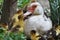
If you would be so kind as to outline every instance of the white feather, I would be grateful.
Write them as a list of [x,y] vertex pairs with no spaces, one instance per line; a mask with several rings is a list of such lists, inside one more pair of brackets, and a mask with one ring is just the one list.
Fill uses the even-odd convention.
[[[25,26],[24,30],[26,35],[30,35],[30,31],[33,30],[35,30],[40,33],[40,31],[45,32],[49,31],[52,27],[52,23],[49,17],[48,19],[46,16],[42,16],[44,15],[44,12],[42,7],[37,1],[36,3],[32,3],[31,6],[33,5],[37,5],[37,7],[34,12],[35,13],[40,14],[38,15],[34,15],[30,17],[26,20],[25,21]],[[38,10],[39,10],[39,11],[38,12]]]

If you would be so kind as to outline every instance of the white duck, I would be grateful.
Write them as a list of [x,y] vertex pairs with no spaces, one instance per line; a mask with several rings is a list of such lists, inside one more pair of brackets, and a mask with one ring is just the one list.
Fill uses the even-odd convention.
[[[27,20],[25,20],[25,28],[24,28],[24,31],[27,36],[30,36],[30,33],[32,30],[35,30],[37,33],[41,34],[43,32],[45,33],[48,31],[52,28],[52,22],[51,22],[50,18],[48,18],[44,15],[44,12],[42,6],[40,5],[40,3],[36,2],[31,3],[29,7],[34,8],[34,12],[32,16],[28,18]],[[28,11],[24,14],[24,16],[31,14],[32,12],[31,11]],[[34,7],[35,7],[35,8]]]

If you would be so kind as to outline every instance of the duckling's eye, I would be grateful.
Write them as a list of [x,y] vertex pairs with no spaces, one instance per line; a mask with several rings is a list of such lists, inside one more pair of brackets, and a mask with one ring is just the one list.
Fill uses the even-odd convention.
[[19,19],[22,17],[19,15],[18,18]]
[[37,32],[35,30],[31,30],[31,34],[35,34]]
[[60,30],[60,29],[59,28],[59,30]]

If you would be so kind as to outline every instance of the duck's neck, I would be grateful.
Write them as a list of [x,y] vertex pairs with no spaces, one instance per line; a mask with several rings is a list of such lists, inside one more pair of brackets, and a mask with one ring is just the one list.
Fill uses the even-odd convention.
[[26,16],[31,14],[31,12],[27,11],[24,15]]
[[26,17],[31,14],[33,15],[31,16],[35,16],[39,15],[43,17],[47,17],[43,14],[32,14],[31,12],[27,11],[24,15],[24,17]]

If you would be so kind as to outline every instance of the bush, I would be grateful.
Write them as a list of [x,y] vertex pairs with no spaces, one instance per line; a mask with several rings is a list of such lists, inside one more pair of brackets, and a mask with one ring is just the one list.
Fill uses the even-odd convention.
[[56,24],[60,25],[60,0],[49,0],[51,12],[51,17],[53,24]]
[[15,33],[13,32],[8,32],[10,31],[6,32],[3,28],[0,28],[0,40],[26,40],[26,35],[25,37],[24,33],[20,32]]

